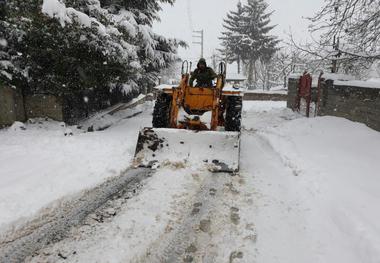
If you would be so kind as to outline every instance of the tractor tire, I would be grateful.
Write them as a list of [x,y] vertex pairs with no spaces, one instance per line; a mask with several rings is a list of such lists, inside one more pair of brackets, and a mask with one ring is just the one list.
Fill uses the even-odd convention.
[[153,128],[168,128],[170,124],[170,118],[171,104],[172,98],[173,97],[168,94],[164,93],[160,93],[157,98],[154,109],[153,114],[153,120],[152,122]]
[[241,130],[241,123],[242,103],[242,97],[238,96],[228,96],[226,102],[226,107],[225,126],[225,130],[228,131],[236,131],[240,132]]

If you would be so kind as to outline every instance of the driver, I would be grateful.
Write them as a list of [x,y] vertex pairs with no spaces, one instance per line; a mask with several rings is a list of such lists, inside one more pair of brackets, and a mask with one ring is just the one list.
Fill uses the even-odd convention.
[[217,76],[217,75],[212,68],[208,67],[207,66],[206,59],[202,58],[198,61],[197,67],[191,75],[190,81],[190,85],[192,88],[195,80],[197,81],[196,87],[213,87],[213,80],[218,77]]

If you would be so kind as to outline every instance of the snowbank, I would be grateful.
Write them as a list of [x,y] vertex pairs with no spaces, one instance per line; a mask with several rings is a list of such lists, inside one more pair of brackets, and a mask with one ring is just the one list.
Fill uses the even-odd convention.
[[[31,216],[40,209],[54,201],[66,196],[96,185],[111,176],[115,176],[128,167],[133,156],[140,127],[149,126],[151,121],[150,109],[152,104],[148,103],[133,109],[127,110],[96,120],[95,124],[106,119],[110,127],[102,132],[85,133],[75,127],[66,127],[64,123],[40,120],[24,125],[17,123],[8,129],[0,131],[0,223],[0,229],[14,220]],[[137,119],[128,117],[137,111],[145,111]]]
[[[258,242],[257,247],[260,253],[258,262],[277,262],[276,258],[283,262],[380,262],[380,226],[379,222],[380,212],[378,205],[380,201],[379,191],[380,187],[379,173],[380,169],[380,133],[370,129],[364,125],[335,117],[310,118],[301,118],[289,121],[279,120],[271,127],[266,126],[259,127],[259,135],[264,141],[257,141],[255,146],[267,153],[251,154],[257,157],[252,160],[269,162],[256,167],[256,182],[258,191],[264,195],[262,201],[258,201],[259,211],[255,213],[258,235],[262,238]],[[270,156],[266,156],[269,151],[274,151]],[[279,168],[280,162],[284,168]],[[286,112],[281,113],[286,117]]]

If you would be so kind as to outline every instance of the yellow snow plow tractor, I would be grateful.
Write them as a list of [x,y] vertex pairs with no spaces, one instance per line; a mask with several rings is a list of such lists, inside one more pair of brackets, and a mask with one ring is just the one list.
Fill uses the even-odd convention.
[[226,63],[220,63],[216,84],[209,87],[194,87],[189,85],[190,71],[191,64],[185,60],[182,65],[182,77],[178,87],[166,87],[158,90],[153,115],[153,128],[145,128],[140,131],[135,154],[135,164],[144,167],[152,167],[167,163],[187,163],[193,166],[205,166],[215,172],[236,172],[239,168],[240,138],[242,103],[243,91],[230,87],[226,87]]

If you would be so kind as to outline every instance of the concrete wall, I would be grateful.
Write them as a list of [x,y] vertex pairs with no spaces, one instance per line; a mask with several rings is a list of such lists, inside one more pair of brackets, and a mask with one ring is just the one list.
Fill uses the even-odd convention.
[[25,105],[27,118],[48,117],[57,121],[64,121],[63,114],[62,99],[58,97],[50,95],[32,95],[30,96],[26,96],[25,101]]
[[24,121],[26,120],[23,102],[23,97],[20,90],[8,87],[2,86],[0,83],[0,128],[11,125],[16,121]]
[[330,116],[344,117],[350,120],[363,123],[376,130],[380,131],[380,83],[379,85],[379,89],[375,88],[355,87],[351,86],[335,85],[333,80],[329,80],[322,82],[322,93],[320,113],[321,116],[329,115]]

